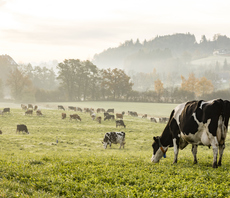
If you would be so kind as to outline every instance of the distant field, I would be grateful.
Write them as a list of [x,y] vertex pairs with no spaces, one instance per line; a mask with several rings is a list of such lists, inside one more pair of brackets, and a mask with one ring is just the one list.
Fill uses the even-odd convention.
[[[194,166],[191,150],[191,145],[179,153],[177,165],[172,165],[173,159],[173,148],[169,148],[166,158],[161,160],[159,164],[152,164],[150,160],[152,156],[152,137],[162,134],[165,124],[159,123],[152,123],[149,119],[144,119],[140,117],[124,116],[124,121],[127,126],[126,128],[115,128],[115,121],[104,121],[100,124],[90,118],[89,114],[78,112],[83,121],[70,120],[69,116],[74,111],[66,111],[67,119],[61,119],[62,110],[57,110],[58,103],[49,103],[38,104],[44,115],[40,117],[35,115],[25,116],[24,111],[20,109],[20,104],[5,104],[1,103],[0,107],[11,106],[11,113],[0,117],[0,128],[3,133],[0,137],[0,197],[53,197],[137,197],[230,197],[230,139],[227,135],[226,147],[223,158],[222,166],[217,169],[212,169],[212,149],[199,146],[198,151],[198,164]],[[83,102],[81,103],[62,103],[65,107],[69,105],[83,107],[92,107],[114,108],[118,112],[130,110],[138,112],[142,114],[146,113],[153,116],[168,116],[175,104],[130,103],[96,102]],[[110,131],[124,131],[126,135],[125,149],[119,149],[119,145],[114,145],[110,148],[104,149],[102,143],[104,134]],[[16,124],[26,124],[30,132],[30,135],[24,133],[16,134]]]
[[210,56],[208,57],[192,61],[191,64],[196,65],[205,65],[203,64],[210,65],[210,64],[213,65],[215,67],[217,61],[222,65],[223,65],[225,58],[229,64],[230,62],[230,57],[222,56]]
[[[59,105],[63,105],[66,109],[67,111],[68,106],[71,106],[83,108],[94,108],[95,110],[98,108],[103,108],[106,110],[110,108],[114,108],[116,113],[120,113],[123,111],[127,112],[130,111],[136,111],[140,116],[143,114],[148,114],[149,117],[153,116],[158,117],[164,116],[165,117],[169,117],[170,114],[173,109],[177,104],[159,103],[145,103],[125,102],[106,102],[102,101],[104,102],[70,102],[62,103],[64,102],[58,103],[36,103],[41,109],[45,108],[46,109],[57,109],[58,104]],[[0,109],[2,109],[5,107],[20,108],[21,106],[20,105],[22,104],[12,103],[0,103]]]

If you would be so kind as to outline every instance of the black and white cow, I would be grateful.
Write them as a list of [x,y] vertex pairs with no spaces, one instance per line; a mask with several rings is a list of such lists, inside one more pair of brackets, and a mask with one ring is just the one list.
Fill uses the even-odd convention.
[[[221,165],[222,157],[225,146],[225,141],[227,132],[230,113],[230,102],[226,100],[224,101],[221,99],[217,99],[210,101],[192,101],[178,105],[171,113],[170,118],[161,136],[153,137],[154,141],[152,145],[153,149],[153,155],[151,161],[157,163],[165,154],[169,146],[170,147],[174,147],[174,162],[172,163],[177,163],[177,160],[179,149],[184,149],[188,144],[192,144],[192,151],[194,158],[194,163],[197,163],[197,146],[199,145],[212,146],[213,150],[213,163],[212,167],[216,168]],[[219,150],[219,160],[217,164],[218,148]]]
[[122,127],[126,128],[126,125],[125,125],[123,120],[116,120],[116,129],[118,125],[119,126],[124,126]]
[[108,144],[109,146],[110,144],[110,148],[112,143],[115,144],[119,143],[120,145],[120,149],[123,146],[124,149],[125,139],[125,132],[107,132],[104,137],[103,142],[102,142],[104,146],[104,149],[106,149]]

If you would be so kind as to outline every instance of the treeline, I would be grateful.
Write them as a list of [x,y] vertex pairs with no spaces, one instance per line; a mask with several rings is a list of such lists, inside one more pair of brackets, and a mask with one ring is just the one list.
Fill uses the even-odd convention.
[[143,72],[150,73],[154,67],[160,72],[172,72],[176,70],[176,69],[181,71],[181,74],[185,74],[190,67],[189,63],[193,60],[203,58],[209,56],[213,54],[214,50],[221,49],[229,49],[230,44],[230,40],[227,36],[218,34],[214,35],[212,40],[208,40],[204,34],[201,38],[197,43],[195,36],[189,33],[185,34],[181,34],[177,33],[177,34],[162,36],[156,36],[154,39],[147,41],[146,40],[141,43],[138,38],[136,41],[131,40],[127,41],[119,46],[115,48],[110,48],[100,53],[95,55],[93,59],[93,63],[103,68],[107,68],[108,65],[112,68],[116,67],[123,68],[127,71],[132,70],[139,72]]
[[29,65],[19,66],[11,70],[5,84],[0,83],[0,97],[4,98],[3,87],[5,86],[10,88],[10,94],[12,99],[18,102],[49,102],[100,101],[118,101],[141,102],[166,102],[175,103],[184,102],[188,100],[221,98],[228,99],[230,96],[229,90],[215,91],[212,82],[205,77],[196,77],[194,73],[191,73],[187,79],[182,75],[180,76],[181,80],[181,85],[176,87],[170,86],[165,87],[162,81],[158,77],[155,70],[150,77],[149,81],[152,85],[151,89],[144,91],[137,91],[133,90],[133,83],[130,77],[126,74],[124,70],[118,69],[100,69],[90,61],[82,61],[78,59],[68,59],[58,64],[56,75],[52,68],[51,70],[45,67],[42,67]]

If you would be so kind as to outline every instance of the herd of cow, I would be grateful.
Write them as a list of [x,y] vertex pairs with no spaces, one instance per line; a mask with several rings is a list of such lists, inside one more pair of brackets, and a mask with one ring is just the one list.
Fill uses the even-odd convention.
[[[152,143],[153,153],[151,161],[155,163],[158,163],[162,157],[166,157],[166,153],[169,147],[174,147],[174,159],[173,163],[177,163],[179,149],[184,149],[188,144],[192,144],[192,151],[195,165],[197,162],[197,149],[198,145],[203,145],[213,149],[213,162],[212,167],[215,168],[221,166],[223,154],[225,147],[225,142],[228,129],[228,125],[230,114],[230,101],[219,99],[209,101],[195,100],[180,104],[173,109],[169,118],[160,118],[158,122],[167,122],[167,125],[160,136],[153,137],[154,142]],[[106,150],[107,145],[116,144],[120,144],[120,148],[125,146],[125,132],[108,132],[104,135],[103,144]],[[68,109],[70,110],[90,113],[91,118],[101,123],[101,116],[96,116],[94,109],[86,108],[82,109],[78,107],[69,106]],[[109,113],[114,113],[114,109],[109,109],[106,111],[102,108],[97,108],[96,113],[104,112],[104,121],[109,120],[115,120],[115,116]],[[25,115],[32,114],[35,110],[37,115],[42,115],[41,110],[39,110],[37,106],[34,107],[30,105],[26,106],[21,104],[21,108],[25,110]],[[116,127],[121,126],[126,127],[123,120],[124,112],[120,114],[116,114]],[[20,124],[22,125],[17,125],[16,133],[23,131],[29,134],[29,132],[26,125]],[[82,120],[78,114],[71,114],[70,119]],[[10,108],[5,108],[0,110],[0,114],[10,113]],[[137,112],[128,111],[128,115],[134,116],[138,116]],[[66,113],[62,113],[62,119],[66,119]],[[59,105],[58,109],[66,110],[63,106]],[[150,120],[155,122],[156,118],[150,118]],[[146,113],[141,118],[147,118]],[[219,159],[217,160],[219,152]]]

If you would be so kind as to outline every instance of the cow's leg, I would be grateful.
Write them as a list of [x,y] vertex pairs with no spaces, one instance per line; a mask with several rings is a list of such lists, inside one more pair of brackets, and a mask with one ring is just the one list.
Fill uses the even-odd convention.
[[197,164],[197,155],[196,157],[197,153],[197,147],[199,146],[195,145],[192,145],[192,150],[191,150],[194,157],[194,162],[192,163]]
[[219,143],[218,145],[217,137],[214,137],[212,142],[211,143],[213,150],[213,163],[212,167],[214,168],[218,168],[217,163],[218,149]]
[[179,150],[179,144],[176,138],[173,139],[174,153],[174,159],[173,163],[177,163],[177,161]]
[[219,145],[219,157],[218,166],[221,166],[222,158],[225,147],[225,144],[221,144],[223,145]]

